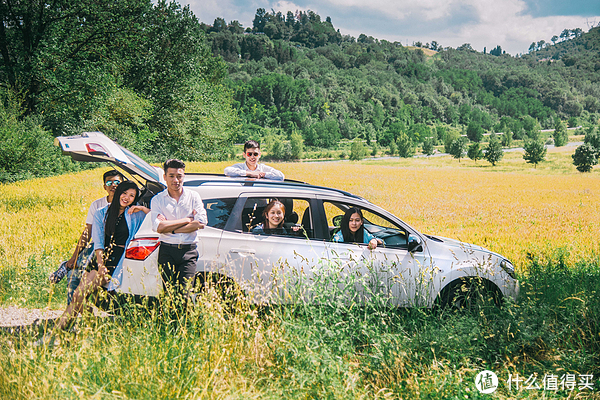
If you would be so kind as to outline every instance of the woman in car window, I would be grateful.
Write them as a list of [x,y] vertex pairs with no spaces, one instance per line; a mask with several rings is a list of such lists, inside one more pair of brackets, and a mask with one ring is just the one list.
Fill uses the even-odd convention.
[[263,212],[263,216],[264,222],[252,228],[251,233],[256,234],[286,234],[287,232],[283,226],[285,217],[285,206],[278,200],[272,200],[266,207]]
[[73,301],[67,308],[56,324],[57,328],[66,328],[75,316],[84,309],[86,298],[93,294],[98,294],[104,291],[111,293],[121,284],[123,257],[127,246],[139,229],[146,215],[151,210],[143,206],[135,205],[141,192],[135,183],[130,181],[126,181],[119,184],[115,191],[112,203],[96,211],[92,228],[92,236],[96,255],[97,265],[84,276],[74,294]]
[[333,242],[354,243],[367,243],[370,250],[372,250],[376,248],[378,244],[384,244],[381,240],[374,237],[374,236],[364,229],[363,222],[363,216],[360,209],[353,207],[348,209],[344,215],[341,222],[341,229],[333,237]]

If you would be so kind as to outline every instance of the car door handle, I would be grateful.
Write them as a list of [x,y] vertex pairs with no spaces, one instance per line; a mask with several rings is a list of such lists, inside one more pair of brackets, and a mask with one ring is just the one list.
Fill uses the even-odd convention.
[[234,249],[230,249],[230,253],[246,254],[250,254],[254,255],[256,252],[256,250],[252,249],[232,248]]

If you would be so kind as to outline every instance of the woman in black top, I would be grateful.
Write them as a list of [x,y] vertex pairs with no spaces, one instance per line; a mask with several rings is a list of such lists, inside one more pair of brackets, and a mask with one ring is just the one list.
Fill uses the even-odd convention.
[[115,192],[112,203],[107,207],[100,209],[96,212],[93,228],[93,236],[95,247],[97,265],[84,276],[74,295],[73,300],[58,321],[56,327],[65,328],[76,315],[83,310],[86,300],[91,294],[98,293],[106,289],[116,268],[119,264],[125,252],[126,246],[137,231],[150,209],[143,206],[135,205],[139,197],[139,190],[136,184],[130,181],[125,181],[118,186]]

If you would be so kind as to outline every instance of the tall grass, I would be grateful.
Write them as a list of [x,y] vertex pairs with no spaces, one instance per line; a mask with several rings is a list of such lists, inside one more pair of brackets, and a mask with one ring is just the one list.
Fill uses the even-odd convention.
[[[7,399],[42,398],[294,398],[486,398],[475,390],[474,376],[484,368],[496,372],[502,381],[494,398],[561,398],[569,395],[569,391],[509,391],[505,381],[510,373],[523,376],[567,373],[594,374],[596,387],[600,370],[600,301],[596,292],[600,285],[600,265],[595,257],[568,268],[561,266],[562,249],[552,258],[544,260],[530,259],[529,276],[522,276],[525,295],[517,304],[505,304],[502,309],[483,307],[468,311],[453,310],[395,309],[375,297],[360,297],[346,278],[312,279],[313,287],[320,298],[267,308],[254,307],[240,299],[232,309],[212,289],[199,296],[196,305],[187,313],[162,312],[161,308],[127,304],[116,319],[80,320],[78,334],[63,333],[58,347],[37,347],[32,345],[35,335],[0,335],[0,394]],[[579,398],[593,398],[597,392],[574,390]],[[357,284],[363,282],[361,276],[355,276]]]
[[[189,314],[165,313],[158,309],[127,305],[115,319],[81,319],[77,335],[65,333],[57,347],[33,347],[36,331],[19,335],[0,331],[0,399],[42,398],[180,398],[189,399],[212,398],[491,398],[476,391],[473,378],[484,368],[496,372],[502,383],[492,398],[598,398],[598,391],[507,390],[508,374],[527,376],[550,374],[594,374],[594,388],[600,387],[600,295],[600,260],[598,255],[600,178],[594,173],[585,175],[569,171],[560,152],[545,168],[513,164],[495,169],[463,160],[460,165],[448,158],[331,164],[278,164],[288,177],[348,190],[386,208],[420,230],[487,246],[514,260],[522,286],[520,301],[497,309],[483,307],[467,312],[449,310],[399,309],[390,306],[385,295],[363,297],[354,291],[364,277],[330,274],[311,281],[321,297],[280,307],[256,308],[240,300],[233,308],[212,291],[202,294]],[[100,187],[102,170],[91,171],[0,186],[0,303],[37,307],[65,305],[65,285],[51,286],[46,277],[62,259],[68,258],[83,225],[88,204],[104,194]],[[187,171],[222,172],[225,163],[190,164]]]

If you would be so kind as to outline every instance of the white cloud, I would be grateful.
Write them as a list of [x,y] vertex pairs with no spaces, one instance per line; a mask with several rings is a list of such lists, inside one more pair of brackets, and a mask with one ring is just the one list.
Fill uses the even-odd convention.
[[[526,52],[531,42],[544,40],[548,43],[553,35],[560,35],[563,29],[580,27],[586,31],[585,18],[574,16],[558,16],[534,18],[526,13],[526,3],[522,0],[395,0],[321,0],[317,3],[285,0],[257,3],[249,1],[241,5],[233,0],[190,0],[190,7],[202,22],[211,24],[216,17],[223,17],[228,22],[237,18],[244,26],[252,26],[252,21],[257,7],[264,7],[268,12],[272,9],[282,12],[311,9],[323,17],[331,16],[335,27],[340,29],[342,34],[349,34],[356,37],[362,33],[381,39],[411,44],[415,41],[428,42],[434,40],[445,46],[457,47],[464,43],[470,43],[477,50],[482,51],[485,46],[489,50],[499,45],[510,54]],[[600,16],[588,18],[600,20]],[[376,19],[380,23],[372,23]]]

